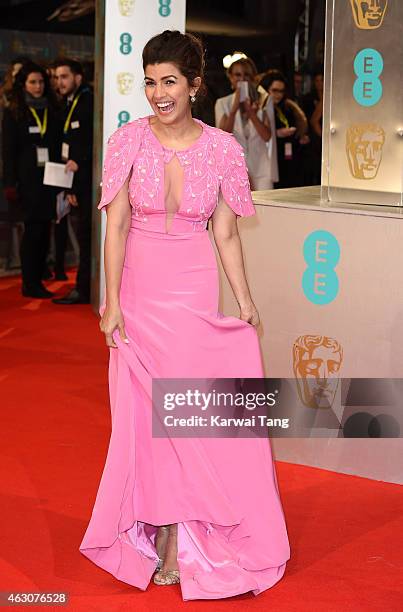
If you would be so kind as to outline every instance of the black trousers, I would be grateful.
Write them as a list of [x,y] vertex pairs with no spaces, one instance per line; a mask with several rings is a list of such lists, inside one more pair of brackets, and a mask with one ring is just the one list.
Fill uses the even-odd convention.
[[42,276],[49,246],[50,228],[50,220],[30,221],[24,221],[24,232],[21,243],[20,249],[20,253],[23,283],[30,289],[37,288],[42,282]]
[[65,270],[65,256],[67,244],[68,234],[67,215],[61,219],[59,223],[55,223],[54,227],[55,229],[55,273],[63,273]]
[[77,238],[79,245],[79,263],[76,280],[76,289],[82,296],[89,299],[90,297],[91,273],[91,242],[92,220],[92,207],[91,198],[92,200],[91,188],[76,192],[78,206],[74,212],[78,215],[77,234]]

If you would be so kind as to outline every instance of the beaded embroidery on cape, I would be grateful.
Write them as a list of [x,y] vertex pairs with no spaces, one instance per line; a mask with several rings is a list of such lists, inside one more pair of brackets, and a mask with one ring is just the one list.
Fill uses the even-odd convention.
[[195,143],[183,151],[168,149],[160,144],[149,125],[149,117],[145,117],[121,126],[109,139],[103,168],[102,195],[98,208],[101,209],[113,200],[132,170],[132,174],[129,183],[129,199],[135,217],[146,219],[148,215],[154,212],[164,212],[164,163],[168,163],[175,154],[184,170],[183,200],[176,215],[192,221],[205,224],[217,205],[220,189],[224,199],[238,216],[249,216],[255,214],[244,156],[242,148],[231,134],[197,120],[204,130]]

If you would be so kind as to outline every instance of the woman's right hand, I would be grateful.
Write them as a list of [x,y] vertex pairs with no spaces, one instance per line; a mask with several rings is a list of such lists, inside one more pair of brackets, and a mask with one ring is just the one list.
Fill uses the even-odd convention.
[[235,89],[235,93],[231,109],[231,113],[234,114],[237,112],[240,106],[240,90],[238,87]]
[[247,304],[240,306],[240,319],[256,327],[260,324],[260,319],[259,314],[256,307],[252,301]]
[[105,335],[106,345],[111,348],[117,348],[117,346],[112,335],[115,330],[118,329],[121,338],[125,343],[129,344],[129,341],[126,335],[123,316],[120,306],[107,306],[105,309],[99,324],[101,330]]

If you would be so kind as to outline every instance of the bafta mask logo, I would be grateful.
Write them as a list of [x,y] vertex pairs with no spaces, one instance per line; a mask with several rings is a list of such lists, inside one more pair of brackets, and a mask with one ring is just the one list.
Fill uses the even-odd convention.
[[118,90],[120,94],[124,95],[128,95],[132,92],[133,88],[134,80],[134,74],[127,72],[122,72],[117,74],[117,80]]
[[356,124],[349,127],[346,134],[346,150],[350,171],[354,178],[367,180],[374,179],[377,175],[382,159],[382,152],[385,139],[385,132],[381,126],[374,124]]
[[375,29],[381,27],[387,8],[388,0],[350,0],[354,19],[356,26],[361,29]]
[[128,16],[128,17],[132,15],[134,8],[134,0],[119,0],[119,9],[122,16]]
[[301,401],[305,406],[316,409],[332,408],[339,383],[339,372],[343,359],[343,350],[338,341],[330,337],[315,335],[304,335],[297,338],[293,346],[293,369],[297,384],[298,393]]

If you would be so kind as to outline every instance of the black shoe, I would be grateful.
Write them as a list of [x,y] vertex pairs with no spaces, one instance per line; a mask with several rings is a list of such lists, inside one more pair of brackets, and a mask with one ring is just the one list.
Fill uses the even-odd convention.
[[25,297],[30,297],[42,299],[50,298],[54,296],[54,293],[47,290],[43,285],[39,285],[35,287],[28,287],[23,284],[22,289],[22,295]]
[[55,272],[55,274],[53,280],[57,280],[62,281],[68,280],[68,277],[65,272],[61,271],[63,272]]
[[55,298],[51,301],[56,304],[70,305],[73,304],[90,304],[90,299],[82,295],[76,290],[78,289],[74,289],[64,296],[60,298]]
[[42,280],[48,280],[52,279],[53,275],[49,268],[46,268],[42,275]]

